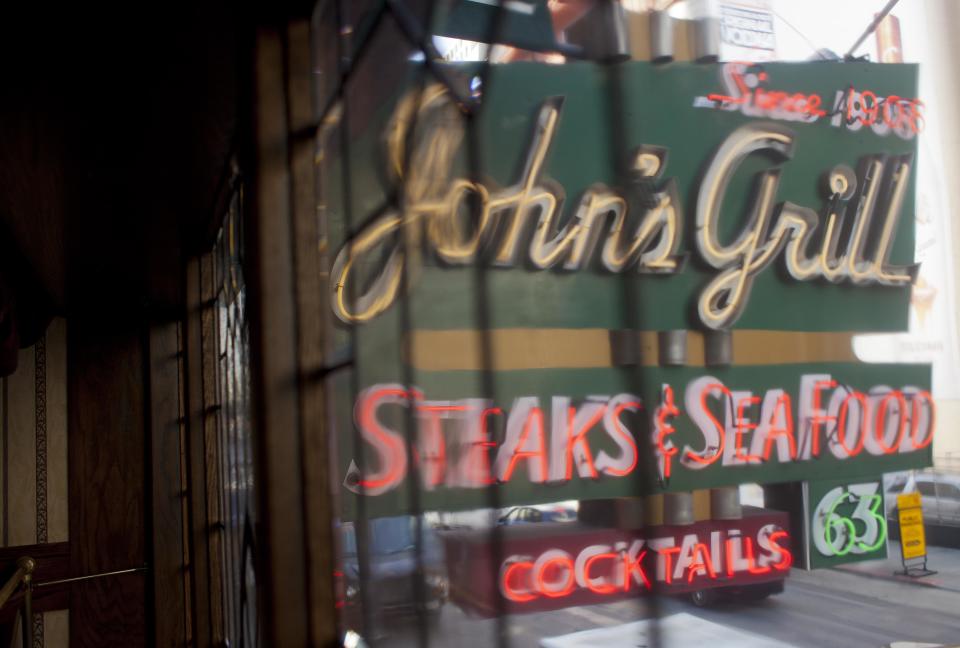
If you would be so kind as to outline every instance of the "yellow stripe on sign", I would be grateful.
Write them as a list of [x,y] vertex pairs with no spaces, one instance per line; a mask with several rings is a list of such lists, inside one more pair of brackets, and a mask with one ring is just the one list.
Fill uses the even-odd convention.
[[[555,328],[501,328],[488,331],[491,352],[490,369],[497,371],[566,368],[604,368],[615,366],[613,339],[617,338],[621,343],[632,336],[629,332],[597,328],[577,329]],[[819,362],[857,362],[852,345],[852,332],[822,332],[816,333],[789,331],[737,330],[732,333],[733,359],[734,366],[793,364]],[[427,371],[479,371],[484,369],[482,332],[474,329],[444,330],[419,330],[411,331],[411,353],[413,367]],[[637,351],[641,366],[656,366],[660,365],[657,331],[638,331],[629,347]],[[696,331],[687,331],[687,366],[704,366],[704,334]]]

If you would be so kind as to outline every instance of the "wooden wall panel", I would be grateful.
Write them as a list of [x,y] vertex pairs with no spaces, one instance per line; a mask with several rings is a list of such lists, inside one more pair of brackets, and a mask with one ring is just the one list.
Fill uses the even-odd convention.
[[[330,445],[325,407],[324,381],[315,378],[324,368],[324,342],[327,338],[325,327],[328,311],[324,298],[327,286],[320,282],[323,276],[319,242],[321,237],[318,227],[313,138],[301,138],[290,143],[290,165],[292,185],[292,211],[295,271],[294,281],[297,319],[297,342],[302,434],[302,464],[305,498],[310,504],[305,509],[310,645],[334,644],[337,636],[334,587],[333,576],[336,567],[333,552],[334,542],[332,525],[333,499],[329,467],[321,458],[328,456]],[[315,118],[311,97],[314,78],[310,44],[310,24],[306,21],[290,21],[287,33],[288,117],[290,130],[296,132],[307,131]]]
[[185,411],[187,418],[186,455],[185,459],[190,495],[188,504],[190,557],[191,573],[190,611],[192,622],[191,631],[199,645],[209,645],[211,641],[211,576],[209,556],[207,510],[206,474],[207,468],[204,450],[204,401],[202,368],[203,364],[203,350],[201,341],[203,337],[202,322],[203,299],[201,291],[201,262],[199,258],[189,260],[186,269],[186,289],[187,313],[183,336],[185,367],[184,380]]
[[18,369],[11,375],[0,380],[0,506],[0,546],[17,546],[66,541],[68,537],[68,524],[66,398],[66,321],[62,318],[55,318],[39,341],[33,346],[18,351]]
[[289,161],[284,49],[284,36],[277,27],[259,27],[255,37],[253,74],[254,142],[257,157],[246,229],[251,243],[249,273],[251,368],[254,420],[257,437],[261,521],[259,579],[263,596],[258,603],[264,624],[265,644],[279,648],[304,645],[308,632],[308,590],[305,569],[306,550],[300,412],[297,384],[296,314],[292,288],[294,279]]
[[47,542],[63,542],[68,540],[67,425],[67,364],[66,338],[67,324],[64,318],[54,318],[46,333],[46,433],[47,515]]
[[[88,575],[145,565],[145,380],[143,342],[136,325],[115,324],[106,318],[96,322],[72,320],[68,333],[68,400],[71,569],[74,575]],[[145,575],[139,572],[75,583],[71,589],[70,639],[72,648],[145,647]]]
[[11,546],[36,544],[37,538],[36,473],[35,398],[35,367],[34,348],[20,349],[17,371],[7,377],[7,444],[8,454],[6,483],[7,495],[6,500],[8,508],[5,517],[7,524],[5,544]]
[[149,371],[151,461],[152,540],[151,545],[152,582],[155,620],[153,624],[154,645],[160,648],[170,648],[183,645],[186,629],[185,577],[181,481],[180,412],[180,397],[177,323],[157,324],[151,328],[149,339],[150,366]]
[[44,613],[43,614],[43,620],[44,648],[68,648],[69,644],[69,610],[58,610]]

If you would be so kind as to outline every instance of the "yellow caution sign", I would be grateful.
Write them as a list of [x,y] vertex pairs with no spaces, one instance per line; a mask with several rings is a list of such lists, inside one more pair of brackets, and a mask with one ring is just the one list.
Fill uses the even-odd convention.
[[925,556],[926,552],[925,535],[921,502],[921,497],[919,493],[912,493],[904,495],[899,495],[897,499],[901,547],[903,559],[906,560]]
[[921,508],[922,504],[921,500],[921,496],[919,492],[911,492],[913,493],[903,494],[897,496],[897,506],[900,510],[912,508]]

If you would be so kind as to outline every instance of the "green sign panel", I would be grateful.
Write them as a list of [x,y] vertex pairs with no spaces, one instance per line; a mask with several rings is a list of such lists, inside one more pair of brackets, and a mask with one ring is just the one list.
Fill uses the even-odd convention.
[[[922,123],[905,99],[916,94],[916,66],[850,63],[770,64],[763,68],[771,92],[804,94],[809,99],[766,108],[723,101],[757,74],[710,65],[628,63],[609,70],[590,64],[547,65],[519,63],[494,67],[483,93],[484,108],[476,120],[480,180],[471,180],[463,113],[440,85],[411,90],[391,104],[352,142],[349,238],[336,147],[327,143],[322,184],[327,188],[328,246],[334,256],[329,304],[340,323],[361,323],[359,344],[398,331],[405,286],[411,328],[464,329],[478,325],[475,266],[488,266],[487,320],[492,327],[637,328],[656,330],[711,328],[820,331],[895,331],[906,329],[913,247],[915,129]],[[857,89],[885,101],[870,126],[863,125]],[[403,208],[390,203],[398,183],[403,186]],[[630,177],[619,177],[616,160],[623,158]],[[474,68],[463,68],[466,85]]]
[[[562,500],[618,497],[750,483],[768,483],[826,478],[840,474],[852,479],[931,464],[932,406],[927,391],[929,368],[912,365],[825,364],[816,366],[757,366],[720,369],[690,368],[646,369],[641,391],[632,391],[630,372],[620,369],[536,370],[499,373],[491,400],[481,396],[479,376],[471,372],[420,373],[412,391],[395,382],[373,383],[359,395],[352,412],[344,400],[337,419],[343,423],[354,420],[358,434],[341,453],[341,464],[348,467],[343,482],[348,515],[355,497],[365,494],[369,514],[387,514],[410,507],[413,487],[423,507],[434,511],[480,508],[489,502],[488,488],[496,484],[501,505]],[[893,387],[877,382],[895,374],[904,384]],[[414,441],[414,452],[408,456],[406,439]]]
[[831,567],[846,563],[886,558],[888,530],[883,498],[882,481],[878,479],[846,480],[811,481],[805,484],[805,508],[809,513],[806,543],[810,568]]
[[[617,66],[516,64],[495,66],[480,93],[484,107],[472,121],[477,136],[469,139],[462,110],[439,84],[418,87],[377,108],[363,106],[369,122],[352,127],[348,167],[333,140],[321,138],[321,173],[331,263],[329,301],[339,350],[353,343],[354,367],[330,380],[346,517],[363,497],[370,515],[388,515],[412,506],[448,510],[507,504],[623,496],[754,482],[815,480],[839,474],[852,478],[929,465],[934,415],[928,366],[857,364],[849,332],[904,330],[913,266],[914,154],[922,118],[914,66],[855,64],[700,65],[629,63]],[[733,366],[704,368],[701,331],[733,331]],[[667,366],[659,360],[656,332],[690,330],[689,366]],[[477,142],[481,169],[470,169],[467,140]],[[450,66],[468,88],[477,68]]]

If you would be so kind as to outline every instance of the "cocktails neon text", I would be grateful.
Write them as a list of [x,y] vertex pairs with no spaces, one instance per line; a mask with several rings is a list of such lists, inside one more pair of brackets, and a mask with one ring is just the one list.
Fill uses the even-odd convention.
[[761,527],[755,539],[743,534],[737,529],[711,531],[708,538],[693,532],[677,537],[671,535],[649,539],[636,539],[586,546],[575,555],[560,548],[549,549],[537,555],[511,555],[502,563],[499,574],[499,589],[504,598],[515,603],[529,603],[541,597],[564,598],[581,589],[604,596],[621,595],[628,592],[644,593],[661,584],[668,589],[675,584],[697,584],[733,578],[743,573],[757,578],[788,572],[793,561],[787,532],[772,523]]

